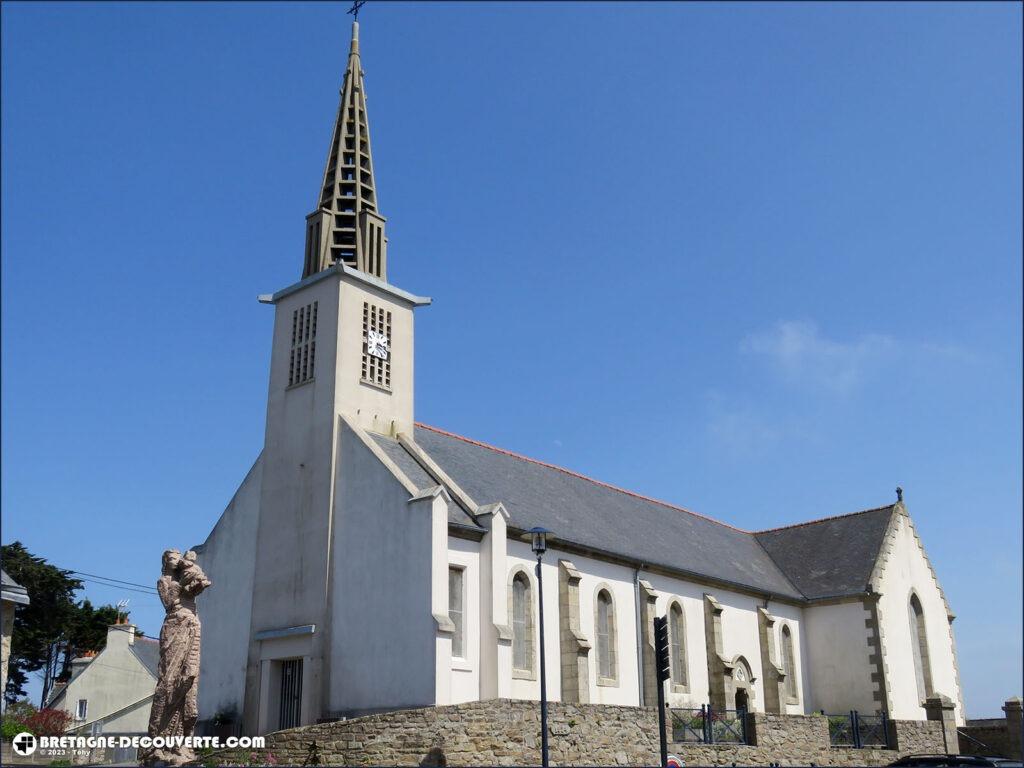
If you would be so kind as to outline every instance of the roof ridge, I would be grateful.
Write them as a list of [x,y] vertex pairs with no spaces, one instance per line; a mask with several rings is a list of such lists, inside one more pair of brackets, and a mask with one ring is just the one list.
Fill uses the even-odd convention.
[[514,458],[561,472],[570,476],[587,481],[598,486],[677,511],[683,512],[744,534],[753,534],[754,532],[742,529],[700,513],[657,499],[643,495],[590,477],[566,468],[523,455],[420,422],[415,422],[415,426],[502,454]]
[[873,508],[852,512],[818,518],[813,520],[765,529],[751,532],[755,535],[765,534],[788,529],[808,526],[843,518],[851,517],[884,510],[892,510],[896,503]]

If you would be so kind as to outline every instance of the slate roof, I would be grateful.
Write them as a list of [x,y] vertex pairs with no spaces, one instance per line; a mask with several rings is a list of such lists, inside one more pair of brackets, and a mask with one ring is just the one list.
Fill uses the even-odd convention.
[[154,677],[158,677],[159,655],[159,640],[136,636],[134,642],[130,647],[133,653],[146,668]]
[[576,544],[631,559],[793,598],[802,597],[752,537],[745,532],[682,509],[607,486],[576,474],[426,427],[418,426],[414,435],[418,445],[479,504],[502,502],[509,513],[511,525],[523,530],[539,525]]
[[[439,484],[397,440],[377,434],[369,435],[384,452],[402,471],[413,484],[421,491],[434,487]],[[448,503],[448,522],[475,527],[479,527],[471,517],[456,503]]]
[[26,588],[17,583],[6,571],[0,569],[0,596],[4,600],[25,605],[29,604],[29,597]]
[[756,533],[755,538],[802,593],[810,600],[864,593],[896,505],[891,505],[847,515]]
[[[415,443],[478,504],[503,503],[510,516],[510,526],[522,530],[541,525],[573,544],[653,566],[659,566],[780,597],[799,600],[863,594],[894,507],[889,506],[762,532],[747,532],[676,506],[606,484],[583,475],[418,423],[414,435]],[[379,435],[370,436],[420,491],[439,484],[397,440]],[[473,521],[456,503],[449,504],[449,522],[465,525]]]

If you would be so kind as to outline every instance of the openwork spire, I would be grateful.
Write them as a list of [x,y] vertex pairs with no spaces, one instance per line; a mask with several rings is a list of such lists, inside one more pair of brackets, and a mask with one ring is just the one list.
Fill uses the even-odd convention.
[[340,261],[367,273],[386,280],[386,253],[387,239],[384,234],[385,218],[378,213],[366,104],[364,82],[359,53],[358,22],[354,22],[348,63],[341,92],[341,98],[325,169],[317,210],[307,216],[304,278],[327,268]]

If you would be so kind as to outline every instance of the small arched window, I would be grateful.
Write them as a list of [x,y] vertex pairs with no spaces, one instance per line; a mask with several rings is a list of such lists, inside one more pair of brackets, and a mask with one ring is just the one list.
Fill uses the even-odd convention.
[[909,612],[912,650],[919,698],[923,701],[933,694],[926,630],[922,606],[916,594],[911,594]]
[[783,670],[785,674],[785,688],[787,697],[791,701],[798,699],[798,689],[796,669],[792,635],[789,627],[785,625],[782,628],[781,638]]
[[686,674],[685,620],[681,605],[677,602],[673,602],[669,611],[670,670],[672,684],[683,686],[687,685]]
[[605,684],[614,684],[616,680],[616,635],[614,607],[610,591],[602,588],[597,594],[596,619],[598,682]]
[[533,665],[533,621],[532,598],[529,577],[521,571],[514,576],[512,583],[512,645],[513,667],[514,671],[532,675]]

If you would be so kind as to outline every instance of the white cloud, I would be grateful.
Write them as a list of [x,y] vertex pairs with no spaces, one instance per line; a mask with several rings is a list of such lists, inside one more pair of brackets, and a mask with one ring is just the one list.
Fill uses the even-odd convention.
[[769,330],[749,335],[741,344],[741,351],[765,358],[785,378],[794,383],[839,394],[848,394],[865,381],[870,375],[884,370],[886,364],[895,362],[899,344],[890,335],[866,334],[852,341],[838,341],[824,337],[814,322],[798,321],[781,321]]

